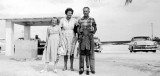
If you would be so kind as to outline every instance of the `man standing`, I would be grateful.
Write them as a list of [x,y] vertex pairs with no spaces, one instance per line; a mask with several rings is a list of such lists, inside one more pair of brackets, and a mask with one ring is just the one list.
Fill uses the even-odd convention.
[[95,64],[94,49],[94,43],[93,36],[97,30],[96,23],[94,19],[94,18],[89,17],[90,9],[89,7],[85,7],[83,8],[83,12],[84,16],[78,21],[79,28],[78,29],[79,40],[80,46],[79,45],[80,49],[80,61],[79,70],[79,74],[82,74],[84,71],[84,58],[86,55],[86,65],[87,69],[85,70],[87,70],[86,74],[89,75],[89,64],[90,66],[91,73],[95,74]]

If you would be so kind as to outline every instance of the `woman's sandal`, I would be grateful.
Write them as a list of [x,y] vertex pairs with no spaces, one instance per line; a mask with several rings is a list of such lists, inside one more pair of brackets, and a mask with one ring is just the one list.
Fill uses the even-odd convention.
[[55,69],[52,71],[55,73],[57,73],[57,70]]
[[46,70],[41,70],[40,73],[46,73],[48,71]]

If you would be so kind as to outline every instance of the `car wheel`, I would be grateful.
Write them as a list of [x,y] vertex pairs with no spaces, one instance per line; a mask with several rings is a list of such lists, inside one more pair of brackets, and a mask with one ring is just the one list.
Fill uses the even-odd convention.
[[134,50],[133,50],[134,53],[138,52]]
[[94,50],[96,52],[100,52],[98,50]]
[[151,51],[154,53],[156,53],[156,50]]
[[130,53],[134,52],[133,47],[130,49]]

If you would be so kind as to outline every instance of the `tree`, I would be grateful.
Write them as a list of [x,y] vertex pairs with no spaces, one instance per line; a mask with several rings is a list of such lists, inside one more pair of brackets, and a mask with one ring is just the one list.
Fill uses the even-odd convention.
[[[125,5],[129,5],[127,4],[132,3],[132,0],[126,0]],[[90,0],[93,1],[98,2],[96,1],[100,2],[102,0]]]
[[127,5],[133,1],[131,0],[126,0],[125,5]]

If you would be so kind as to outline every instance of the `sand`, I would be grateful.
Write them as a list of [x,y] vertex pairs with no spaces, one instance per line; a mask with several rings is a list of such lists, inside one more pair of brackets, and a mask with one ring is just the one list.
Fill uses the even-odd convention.
[[[95,53],[96,59],[96,74],[91,74],[90,72],[90,76],[160,76],[160,55],[159,51],[156,53],[145,53],[141,52],[137,53],[129,53],[128,46],[129,45],[106,45],[102,47],[104,48],[103,49],[102,53]],[[61,57],[57,68],[58,72],[56,73],[52,72],[53,63],[50,63],[49,67],[49,71],[46,73],[40,73],[44,66],[44,63],[40,60],[41,58],[41,56],[39,56],[39,59],[35,60],[34,59],[20,60],[16,60],[11,57],[8,57],[4,55],[0,55],[0,76],[79,76],[78,72],[79,65],[79,61],[78,57],[75,58],[74,63],[74,67],[75,71],[70,71],[69,67],[70,65],[69,60],[68,63],[68,70],[66,71],[62,71],[63,65],[63,57]],[[86,76],[85,72],[80,76]]]

